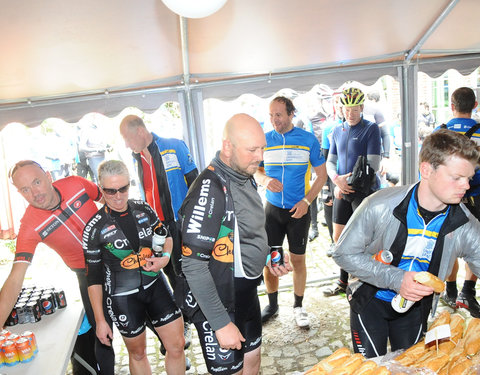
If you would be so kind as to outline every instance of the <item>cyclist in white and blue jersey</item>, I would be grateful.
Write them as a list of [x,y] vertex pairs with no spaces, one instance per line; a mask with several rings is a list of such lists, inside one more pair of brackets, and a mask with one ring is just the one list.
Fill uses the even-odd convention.
[[[267,203],[265,208],[266,218],[265,224],[269,246],[282,246],[285,235],[288,239],[290,258],[293,269],[294,299],[294,315],[297,325],[303,329],[309,326],[308,314],[302,305],[307,275],[305,260],[305,253],[310,223],[310,214],[309,207],[312,201],[316,198],[327,178],[324,158],[320,151],[320,143],[313,134],[294,126],[292,122],[295,111],[295,107],[290,99],[283,97],[275,97],[270,104],[270,119],[274,129],[266,134],[267,145],[264,154],[264,160],[255,176],[258,182],[267,188],[266,195]],[[278,278],[264,271],[264,276],[269,299],[269,303],[262,312],[262,323],[278,313]],[[316,178],[310,187],[310,181],[312,168],[315,172]]]

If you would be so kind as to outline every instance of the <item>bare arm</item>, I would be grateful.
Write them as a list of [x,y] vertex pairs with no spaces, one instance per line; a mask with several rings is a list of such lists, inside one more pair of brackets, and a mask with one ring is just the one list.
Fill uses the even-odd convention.
[[283,184],[278,180],[272,177],[267,176],[263,167],[259,167],[256,173],[255,174],[255,179],[258,184],[263,186],[269,190],[273,192],[281,192],[283,189]]
[[[327,180],[326,163],[314,168],[315,174],[316,172],[316,177],[309,191],[305,197],[310,203],[317,197],[320,191]],[[292,218],[300,218],[304,216],[308,211],[309,204],[305,200],[301,200],[294,205],[290,211],[293,212]]]
[[312,185],[310,190],[306,196],[307,199],[311,202],[316,198],[325,184],[327,180],[326,163],[325,163],[317,167],[314,167],[314,172],[315,170],[316,177]]
[[0,327],[3,327],[11,311],[14,306],[22,287],[25,275],[27,270],[30,263],[23,262],[19,262],[13,264],[11,271],[2,288],[0,292]]

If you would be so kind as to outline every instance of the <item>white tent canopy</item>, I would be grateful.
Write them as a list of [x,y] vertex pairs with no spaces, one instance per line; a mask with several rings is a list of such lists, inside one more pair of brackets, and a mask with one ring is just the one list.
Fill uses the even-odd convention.
[[[125,106],[135,106],[145,111],[154,111],[165,101],[174,100],[180,102],[190,145],[197,157],[201,157],[202,101],[207,98],[233,99],[246,92],[266,97],[285,87],[306,91],[319,82],[336,88],[348,79],[370,84],[386,73],[395,76],[401,84],[404,126],[404,142],[410,148],[416,141],[416,74],[419,70],[436,77],[451,67],[468,74],[480,65],[480,0],[344,0],[340,2],[328,0],[229,0],[217,13],[202,19],[184,19],[171,12],[160,0],[114,0],[71,2],[48,0],[37,2],[19,0],[2,2],[0,17],[0,46],[3,52],[0,62],[0,129],[10,122],[21,122],[29,126],[39,125],[46,117],[58,117],[75,122],[86,113],[96,111],[110,116],[118,114]],[[414,174],[416,154],[409,159],[409,152],[404,152],[406,183]]]

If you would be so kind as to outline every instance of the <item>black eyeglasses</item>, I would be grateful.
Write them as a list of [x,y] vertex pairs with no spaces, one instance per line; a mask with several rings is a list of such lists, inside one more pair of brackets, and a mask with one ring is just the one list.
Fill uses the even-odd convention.
[[118,193],[116,192],[124,193],[128,191],[130,184],[128,184],[124,186],[117,189],[101,187],[103,192],[108,195],[114,195]]

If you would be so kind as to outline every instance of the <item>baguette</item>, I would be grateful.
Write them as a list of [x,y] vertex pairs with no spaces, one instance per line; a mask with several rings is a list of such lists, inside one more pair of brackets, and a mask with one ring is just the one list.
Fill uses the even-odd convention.
[[416,344],[407,349],[402,353],[395,358],[395,361],[401,362],[403,360],[407,358],[412,362],[413,362],[417,359],[422,355],[423,355],[426,350],[423,339]]
[[322,367],[321,367],[320,362],[313,366],[313,367],[306,371],[305,371],[304,375],[326,375],[328,374],[326,370]]
[[305,372],[305,375],[309,375],[326,374],[331,371],[335,368],[343,364],[351,355],[350,350],[344,347],[337,350],[329,356],[321,361],[310,369]]
[[[457,314],[452,314],[450,322],[450,331],[451,333],[450,338],[440,340],[439,346],[439,350],[444,353],[449,354],[456,348],[463,336],[464,332],[465,323],[465,319],[461,315]],[[433,349],[435,348],[435,344],[432,348]]]
[[452,364],[449,368],[448,374],[451,375],[460,375],[464,374],[465,370],[469,369],[472,365],[472,361],[466,357],[460,357],[459,359]]
[[[448,339],[444,339],[440,340],[438,347],[439,352],[441,352],[448,355],[456,348],[456,341],[450,338],[451,339],[446,338]],[[435,350],[435,344],[432,348],[432,350]]]
[[425,351],[422,356],[417,359],[411,366],[418,367],[423,367],[426,362],[431,358],[435,357],[436,356],[436,352],[434,351]]
[[447,364],[450,358],[447,354],[439,352],[440,353],[429,357],[429,358],[424,361],[419,363],[417,361],[418,367],[423,367],[428,368],[433,371],[437,372],[443,367]]
[[363,355],[359,353],[355,353],[350,356],[342,365],[334,368],[330,373],[332,375],[350,375],[363,363],[364,359]]
[[367,360],[362,363],[360,367],[355,370],[352,375],[370,375],[374,372],[372,371],[378,367],[378,366],[375,362],[371,360]]
[[480,351],[480,318],[472,318],[468,325],[465,335],[464,351],[466,355],[470,356],[474,356],[478,352]]
[[428,272],[424,271],[415,274],[414,279],[416,281],[424,285],[429,286],[433,288],[435,293],[440,293],[444,291],[445,287],[445,285],[443,281],[436,276]]
[[429,331],[436,327],[447,324],[450,324],[451,318],[451,316],[449,312],[445,310],[437,316],[435,320],[433,321],[428,330]]
[[328,375],[327,371],[320,367],[313,367],[303,374],[314,375]]
[[460,357],[464,356],[464,339],[460,339],[456,346],[449,354],[450,359],[450,363],[452,363],[459,359]]
[[459,314],[452,314],[451,317],[450,324],[451,336],[454,341],[457,342],[455,339],[457,338],[460,339],[463,337],[465,329],[465,319]]
[[387,367],[383,366],[380,366],[373,370],[372,375],[390,375],[391,373],[392,372],[388,370]]

